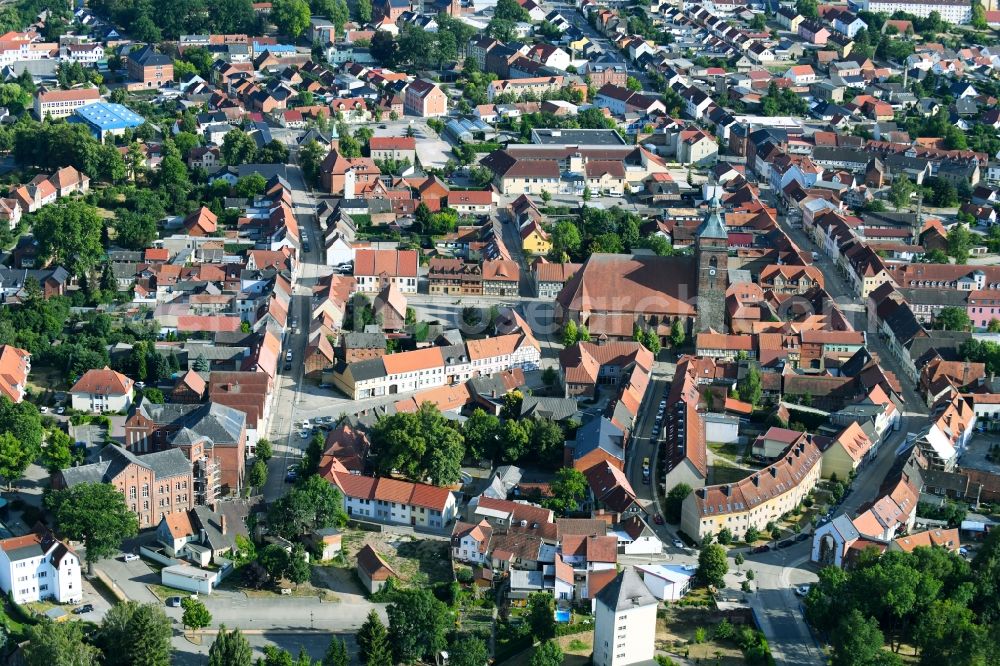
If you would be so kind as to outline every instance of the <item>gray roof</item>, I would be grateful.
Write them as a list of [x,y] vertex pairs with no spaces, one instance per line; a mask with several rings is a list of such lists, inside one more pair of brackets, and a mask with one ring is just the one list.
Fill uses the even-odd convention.
[[62,470],[62,476],[66,486],[73,486],[82,483],[99,483],[110,482],[132,463],[151,470],[157,478],[163,478],[191,474],[191,463],[179,449],[170,449],[138,456],[117,445],[111,445],[101,452],[101,462],[69,468]]
[[577,144],[588,145],[615,146],[622,146],[627,145],[617,131],[608,129],[562,129],[558,130],[548,129],[533,129],[531,133],[531,142],[536,144],[549,145],[573,145]]
[[[232,549],[235,545],[236,527],[243,527],[230,525],[227,518],[227,529],[224,535],[221,529],[221,513],[216,513],[206,506],[197,506],[193,509],[199,529],[205,529],[205,539],[212,550]],[[243,536],[248,535],[245,527],[239,531]]]
[[620,460],[624,460],[624,450],[622,445],[624,434],[622,430],[608,419],[602,416],[591,420],[581,426],[577,431],[574,449],[574,458],[578,459],[590,452],[599,448],[610,453]]
[[[385,376],[386,372],[381,358],[367,359],[349,364],[351,375],[355,381],[360,381],[372,379]],[[337,372],[342,372],[339,367]]]
[[696,233],[697,238],[720,239],[728,239],[728,233],[725,225],[719,212],[721,208],[717,197],[710,203],[710,212]]
[[633,567],[626,567],[614,580],[603,588],[597,595],[597,602],[616,611],[623,611],[642,606],[655,605],[659,602],[649,591],[642,579]]
[[579,413],[579,406],[574,398],[544,397],[525,395],[521,405],[520,417],[532,416],[548,418],[557,421],[571,418]]
[[154,404],[142,399],[135,409],[145,417],[158,424],[165,425],[175,425],[182,429],[188,429],[196,435],[210,439],[214,445],[237,445],[246,425],[246,414],[237,409],[213,402],[192,405],[184,404]]
[[385,336],[383,333],[373,333],[365,332],[347,331],[342,334],[342,346],[347,349],[384,349],[386,345]]
[[849,517],[845,514],[840,514],[832,520],[833,526],[847,542],[853,540],[860,538],[860,534],[854,526]]

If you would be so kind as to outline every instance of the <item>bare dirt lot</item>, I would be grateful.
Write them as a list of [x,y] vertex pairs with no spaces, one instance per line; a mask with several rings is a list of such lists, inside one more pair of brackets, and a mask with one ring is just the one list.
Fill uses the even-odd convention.
[[424,585],[451,581],[452,573],[448,549],[448,542],[440,540],[423,539],[418,536],[388,532],[370,532],[357,530],[344,532],[342,543],[347,562],[356,562],[357,553],[366,545],[370,546],[383,557],[394,570],[402,583],[409,585]]

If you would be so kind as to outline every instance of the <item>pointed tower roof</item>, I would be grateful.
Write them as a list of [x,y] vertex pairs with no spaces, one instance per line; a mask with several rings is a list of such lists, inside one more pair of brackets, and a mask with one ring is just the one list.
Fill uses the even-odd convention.
[[658,604],[657,600],[649,591],[642,579],[630,565],[624,569],[615,579],[598,593],[597,601],[606,607],[618,611],[627,610],[631,608]]
[[720,214],[721,206],[716,192],[709,206],[709,212],[707,216],[696,232],[696,238],[721,239],[728,239],[728,233],[724,222]]

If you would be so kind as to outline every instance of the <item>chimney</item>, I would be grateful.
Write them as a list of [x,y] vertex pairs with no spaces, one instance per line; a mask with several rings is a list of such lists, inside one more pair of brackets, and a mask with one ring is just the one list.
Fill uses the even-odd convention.
[[220,518],[220,530],[223,535],[227,535],[227,519],[225,515],[226,514],[222,514]]

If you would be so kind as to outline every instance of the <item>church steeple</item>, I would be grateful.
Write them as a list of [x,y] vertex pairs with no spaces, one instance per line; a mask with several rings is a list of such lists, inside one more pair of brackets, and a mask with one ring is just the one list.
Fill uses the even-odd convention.
[[695,236],[695,250],[698,275],[697,286],[697,327],[699,331],[714,330],[720,331],[724,329],[725,303],[725,294],[728,282],[728,233],[723,217],[717,189],[704,220],[697,230]]

